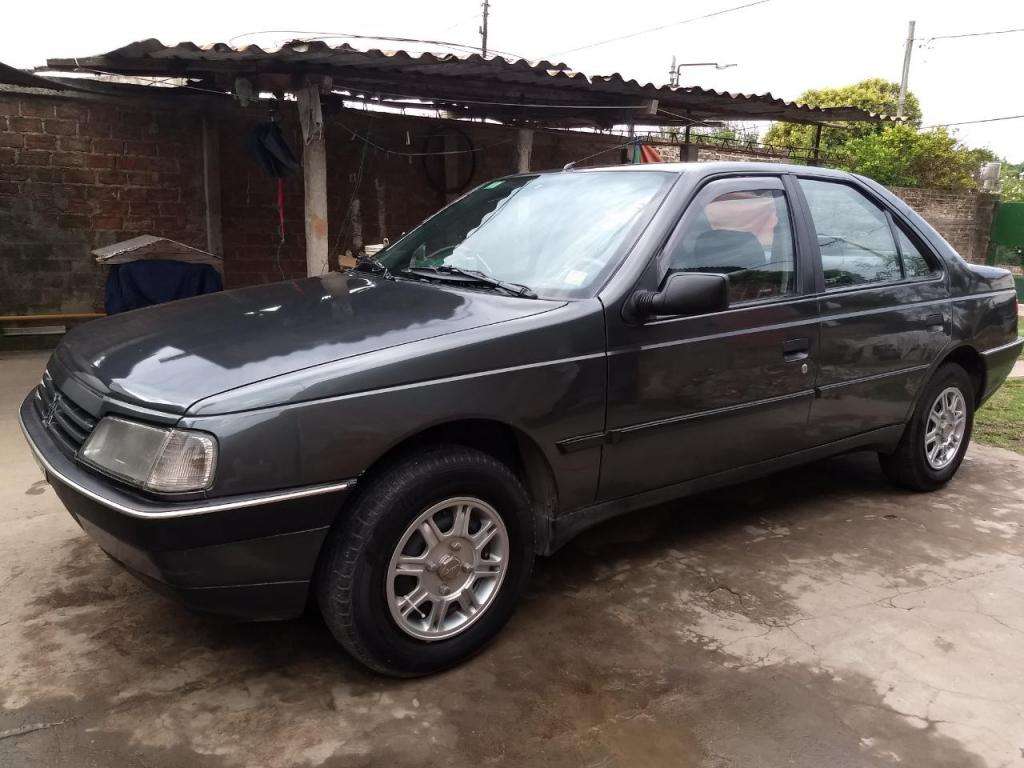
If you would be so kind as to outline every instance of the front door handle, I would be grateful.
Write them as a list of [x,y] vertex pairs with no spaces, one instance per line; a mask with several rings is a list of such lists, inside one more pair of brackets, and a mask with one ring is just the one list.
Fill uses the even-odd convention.
[[810,347],[810,338],[795,338],[784,341],[783,346],[783,356],[785,361],[790,362],[804,360],[809,357]]

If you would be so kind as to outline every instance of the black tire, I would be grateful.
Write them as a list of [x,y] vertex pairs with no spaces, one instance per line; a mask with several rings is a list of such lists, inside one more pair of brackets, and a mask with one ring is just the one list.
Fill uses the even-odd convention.
[[[972,434],[975,402],[976,396],[971,378],[962,367],[954,363],[945,363],[939,367],[926,386],[896,450],[890,454],[879,454],[880,465],[887,478],[895,484],[916,491],[933,491],[945,485],[958,470],[968,446]],[[955,387],[960,391],[966,407],[966,427],[960,446],[951,462],[941,469],[932,468],[927,459],[925,445],[925,436],[929,413],[939,395],[949,387]]]
[[[333,635],[354,658],[372,670],[393,677],[416,677],[447,669],[479,652],[508,621],[530,575],[534,558],[534,530],[529,497],[515,473],[487,453],[461,446],[439,446],[403,456],[367,481],[352,507],[326,540],[318,569],[316,591],[322,615]],[[510,544],[507,570],[496,595],[481,616],[457,636],[431,642],[412,637],[399,627],[388,608],[385,585],[391,556],[407,527],[431,504],[456,496],[474,496],[490,504],[501,518],[507,530]]]

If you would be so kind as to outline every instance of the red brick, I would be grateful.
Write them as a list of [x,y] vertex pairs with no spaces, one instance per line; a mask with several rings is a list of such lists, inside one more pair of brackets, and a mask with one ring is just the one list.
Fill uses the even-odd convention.
[[76,121],[70,120],[52,119],[48,119],[43,122],[45,133],[52,135],[63,136],[73,136],[77,134],[78,125]]
[[26,149],[52,149],[56,148],[57,142],[57,137],[49,136],[42,134],[24,134],[24,145]]
[[68,184],[94,184],[96,181],[96,176],[94,171],[82,168],[73,168],[62,171],[62,175],[63,181]]
[[6,96],[0,98],[0,115],[18,115],[20,112],[19,102],[15,99],[14,100]]
[[0,181],[0,195],[15,195],[19,194],[19,187],[17,183],[5,181]]
[[126,177],[124,173],[119,171],[101,170],[96,173],[96,177],[99,184],[110,184],[114,185],[123,184],[126,182]]
[[25,143],[23,135],[18,133],[9,133],[5,132],[0,134],[0,147],[10,147],[19,148],[23,147]]
[[72,152],[54,152],[52,158],[53,165],[61,167],[85,167],[87,163],[88,155],[84,153]]
[[120,230],[123,226],[123,219],[118,216],[99,216],[92,219],[92,224],[95,229],[104,230]]
[[86,167],[102,169],[113,169],[115,166],[115,161],[117,159],[113,156],[106,155],[86,154]]
[[93,139],[87,138],[68,136],[62,136],[59,140],[60,149],[65,151],[82,152],[87,152],[91,151]]
[[127,171],[126,174],[127,183],[141,187],[149,187],[159,182],[159,175],[148,171]]
[[20,150],[18,157],[18,163],[22,165],[50,165],[51,159],[51,153],[43,150]]
[[158,146],[156,142],[148,141],[128,141],[126,144],[126,153],[132,155],[152,157],[158,155]]
[[58,118],[72,119],[80,121],[87,120],[90,114],[89,107],[83,104],[72,103],[56,104],[55,113]]
[[108,139],[104,138],[102,139],[95,139],[93,143],[93,151],[99,153],[121,155],[124,151],[124,143],[123,139],[113,138]]
[[49,117],[55,115],[55,104],[28,99],[21,101],[21,114],[25,116],[42,117]]
[[157,170],[154,166],[158,158],[131,156],[122,156],[117,158],[116,168],[133,171],[146,171]]
[[60,217],[60,226],[64,229],[85,229],[89,227],[90,219],[88,216],[80,215],[64,215]]
[[34,117],[10,117],[9,122],[10,130],[25,133],[38,133],[42,132],[42,120]]
[[97,138],[109,138],[112,134],[112,127],[109,123],[101,122],[88,122],[79,124],[79,135]]

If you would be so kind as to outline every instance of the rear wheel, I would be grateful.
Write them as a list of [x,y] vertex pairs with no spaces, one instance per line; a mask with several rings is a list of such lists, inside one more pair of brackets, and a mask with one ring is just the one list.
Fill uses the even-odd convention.
[[917,491],[929,491],[941,487],[955,474],[961,463],[969,442],[973,426],[974,392],[970,377],[962,367],[953,363],[946,363],[938,369],[926,387],[896,451],[891,454],[879,454],[880,462],[885,475],[894,483]]
[[360,662],[381,673],[404,677],[428,674],[450,667],[481,649],[507,621],[529,575],[534,555],[532,515],[527,495],[515,474],[493,457],[473,449],[449,445],[406,456],[369,481],[347,518],[328,538],[318,575],[318,600],[326,622],[338,641]]

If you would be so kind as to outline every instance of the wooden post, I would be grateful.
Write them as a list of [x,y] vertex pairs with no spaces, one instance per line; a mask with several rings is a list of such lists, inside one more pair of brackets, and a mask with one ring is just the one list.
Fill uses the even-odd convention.
[[223,256],[223,246],[221,216],[221,176],[220,167],[219,136],[216,121],[204,116],[202,122],[202,137],[203,169],[207,248],[208,252],[219,256]]
[[534,132],[532,129],[520,128],[518,132],[517,157],[517,171],[520,173],[526,173],[530,171],[530,167],[533,144]]
[[[446,153],[443,157],[445,184],[446,189],[453,189],[459,184],[459,154],[457,154],[459,147],[456,134],[450,131],[446,131],[444,135],[443,148]],[[452,192],[446,192],[445,197],[446,203],[455,200],[459,193]]]
[[683,143],[680,147],[680,162],[696,162],[698,159],[698,150],[697,146],[691,143],[690,123],[684,127],[684,139]]
[[329,271],[329,265],[326,155],[322,114],[320,108],[320,88],[318,84],[307,84],[297,92],[297,96],[303,132],[303,150],[304,202],[307,276],[319,276]]
[[816,166],[820,165],[820,144],[822,129],[822,124],[818,123],[815,127],[813,143],[813,154],[812,165]]

